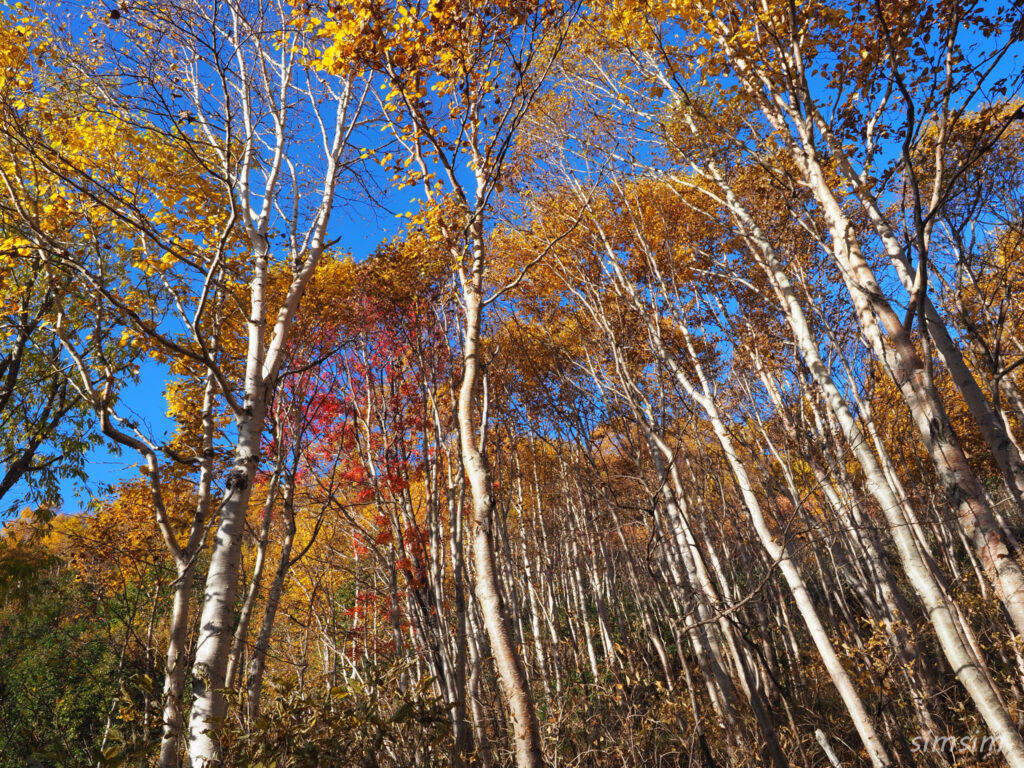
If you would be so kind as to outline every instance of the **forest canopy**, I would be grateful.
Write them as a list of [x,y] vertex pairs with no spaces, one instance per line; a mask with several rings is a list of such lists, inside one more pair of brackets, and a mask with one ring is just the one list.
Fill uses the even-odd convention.
[[263,0],[40,1],[0,10],[0,768],[223,768],[799,766],[1024,766],[1024,14],[1015,2],[793,0],[360,0],[293,4]]

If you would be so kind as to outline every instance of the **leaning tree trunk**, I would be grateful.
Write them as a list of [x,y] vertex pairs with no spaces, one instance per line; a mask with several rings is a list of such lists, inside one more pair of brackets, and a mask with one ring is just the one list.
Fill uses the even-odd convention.
[[648,327],[648,337],[654,353],[667,367],[680,386],[704,410],[725,456],[756,533],[764,549],[782,573],[821,659],[847,710],[873,765],[877,768],[887,768],[893,764],[874,723],[847,669],[843,666],[807,588],[804,578],[785,541],[780,542],[769,526],[751,483],[745,466],[735,449],[712,393],[712,389],[691,340],[689,330],[680,319],[677,324],[685,343],[700,386],[699,390],[664,345],[659,327],[641,298],[635,286],[623,272],[613,253],[609,253],[610,265],[617,283],[642,315]]
[[[852,167],[846,153],[805,90],[795,89],[793,102],[765,95],[758,64],[751,61],[718,29],[718,39],[747,92],[759,106],[766,118],[784,137],[805,184],[821,208],[832,242],[832,253],[856,309],[857,319],[879,362],[884,364],[906,403],[951,508],[956,511],[961,530],[983,566],[1018,633],[1024,635],[1024,573],[1011,555],[1002,531],[981,490],[925,365],[929,355],[918,352],[910,333],[881,290],[873,270],[863,256],[855,227],[845,212],[824,169],[814,136],[820,133],[869,218],[874,231],[883,242],[898,271],[906,271],[906,260],[898,241],[888,227],[872,194]],[[1011,445],[997,436],[998,426],[986,414],[978,414],[979,426],[989,430],[990,446],[1002,468],[1012,469]],[[928,339],[927,330],[936,330],[940,354],[951,352],[942,338],[942,328],[929,324],[926,299],[920,303],[925,317],[924,339]],[[799,71],[799,43],[782,51],[782,56]],[[792,105],[798,102],[812,108],[801,114]],[[956,384],[970,388],[971,381],[962,377]],[[970,398],[975,409],[983,404],[975,397]],[[956,354],[948,359],[957,368]]]
[[[975,551],[1018,633],[1024,634],[1024,573],[1012,557],[1001,529],[981,490],[939,396],[930,380],[925,361],[895,312],[885,299],[847,225],[833,227],[834,246],[841,268],[852,282],[849,291],[857,307],[862,328],[898,386],[937,475],[950,507],[956,511],[961,530]],[[887,342],[881,338],[875,318],[886,330]]]
[[742,462],[737,454],[716,406],[710,396],[710,390],[698,365],[698,377],[702,379],[703,394],[692,392],[707,414],[734,476],[756,532],[765,550],[780,569],[821,658],[849,713],[873,766],[880,768],[891,766],[892,762],[875,727],[874,723],[855,687],[852,679],[839,658],[811,598],[803,577],[785,542],[778,541],[768,525]]
[[271,637],[277,613],[284,590],[285,579],[292,563],[291,554],[296,532],[293,502],[293,481],[289,481],[285,502],[285,535],[281,545],[277,568],[272,583],[268,592],[264,615],[249,665],[246,682],[246,719],[250,724],[259,716],[262,687]]
[[[889,484],[876,456],[819,354],[817,341],[780,260],[771,243],[725,184],[721,183],[731,211],[750,246],[750,251],[765,270],[795,339],[798,349],[839,426],[848,445],[864,471],[867,488],[880,506],[897,547],[902,567],[912,587],[922,600],[948,662],[975,704],[993,735],[997,737],[1010,764],[1019,765],[1024,755],[1024,745],[1009,714],[989,682],[986,670],[980,667],[960,636],[955,618],[938,581],[925,559],[909,525],[901,503]],[[867,315],[862,308],[862,323]],[[868,327],[874,330],[876,326],[872,322]],[[876,351],[880,344],[876,336]]]
[[483,227],[480,215],[475,215],[473,225],[473,265],[463,284],[465,311],[464,365],[458,404],[458,419],[463,463],[471,493],[472,515],[471,541],[477,601],[492,650],[503,694],[512,719],[515,758],[518,768],[539,768],[543,762],[539,727],[534,702],[522,661],[514,642],[506,610],[502,603],[496,564],[492,520],[494,503],[492,492],[493,485],[483,443],[486,432],[486,414],[475,415],[479,404],[480,371],[479,346],[483,305],[482,286],[484,259]]

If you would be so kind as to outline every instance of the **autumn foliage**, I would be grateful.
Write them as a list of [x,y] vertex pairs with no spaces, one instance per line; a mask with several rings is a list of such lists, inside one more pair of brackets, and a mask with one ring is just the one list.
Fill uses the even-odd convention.
[[461,766],[1024,766],[1024,459],[1024,17],[1014,4],[913,1],[616,0],[605,5],[543,0],[444,0],[281,3],[178,1],[167,3],[18,3],[0,10],[0,512],[0,768],[26,766]]

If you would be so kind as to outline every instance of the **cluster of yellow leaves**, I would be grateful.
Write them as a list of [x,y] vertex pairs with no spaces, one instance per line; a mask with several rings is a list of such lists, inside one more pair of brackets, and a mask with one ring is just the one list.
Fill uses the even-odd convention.
[[450,247],[447,238],[455,227],[452,222],[458,215],[454,202],[447,196],[438,205],[425,205],[407,221],[403,231],[382,245],[367,259],[358,263],[349,256],[334,256],[323,259],[316,272],[304,299],[297,335],[300,339],[319,328],[352,328],[361,322],[363,311],[361,299],[366,297],[385,302],[395,308],[409,308],[418,300],[434,297],[443,289],[449,273]]
[[333,6],[324,19],[298,15],[296,23],[322,47],[318,67],[340,75],[353,71],[379,73],[385,78],[381,86],[387,125],[407,150],[399,156],[386,152],[374,159],[391,172],[398,188],[417,183],[438,190],[431,160],[439,153],[460,151],[461,144],[484,135],[488,129],[488,114],[495,125],[503,103],[501,91],[513,78],[508,78],[517,63],[508,56],[533,35],[527,23],[554,13],[557,3],[534,0],[433,0],[421,5],[381,0],[361,0],[342,6]]
[[129,584],[145,584],[164,560],[166,554],[153,521],[152,505],[146,480],[139,480],[121,485],[117,496],[101,506],[92,514],[59,515],[53,519],[44,543],[46,548],[74,568],[77,578],[97,587],[106,595],[117,594]]
[[[175,136],[148,126],[144,116],[128,113],[121,106],[108,104],[100,92],[76,76],[50,45],[49,21],[41,16],[0,16],[0,168],[9,185],[4,202],[19,214],[18,229],[35,233],[41,242],[5,240],[2,253],[21,255],[35,245],[59,246],[70,252],[113,245],[130,253],[129,264],[149,276],[167,272],[181,262],[202,263],[205,253],[214,246],[227,219],[226,205],[210,205],[227,193],[207,175],[200,158],[195,158],[196,136]],[[139,222],[144,219],[151,236],[141,238]]]
[[16,3],[11,10],[10,15],[0,15],[0,93],[6,99],[13,96],[13,101],[7,102],[19,110],[26,105],[17,98],[17,91],[29,90],[34,82],[33,71],[33,61],[44,58],[51,42],[48,36],[38,34],[40,17],[25,13],[22,3]]
[[[479,64],[486,70],[490,62],[473,61],[472,55],[487,38],[495,35],[499,21],[504,34],[524,23],[528,16],[538,10],[539,4],[534,0],[431,0],[426,5],[378,0],[359,0],[355,2],[332,6],[324,19],[297,14],[295,22],[326,44],[319,63],[326,71],[341,72],[353,65],[374,69],[390,67],[395,75],[409,74],[413,77],[440,76],[451,82],[438,82],[430,89],[441,92],[465,85],[465,78],[479,78],[482,74]],[[408,84],[392,83],[389,87],[402,89],[407,94],[426,96],[426,84],[420,79],[415,90],[409,89]]]

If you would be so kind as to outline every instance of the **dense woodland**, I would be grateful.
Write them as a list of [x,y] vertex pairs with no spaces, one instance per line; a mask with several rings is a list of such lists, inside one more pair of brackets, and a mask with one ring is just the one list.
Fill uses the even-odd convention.
[[[1024,16],[1016,4],[965,0],[354,0],[338,3],[255,0],[125,0],[117,5],[15,3],[0,10],[0,634],[0,767],[332,767],[985,766],[1024,767]],[[95,456],[127,468],[109,480]]]

